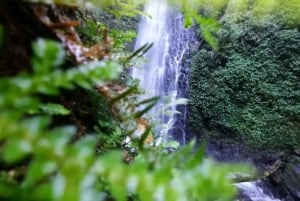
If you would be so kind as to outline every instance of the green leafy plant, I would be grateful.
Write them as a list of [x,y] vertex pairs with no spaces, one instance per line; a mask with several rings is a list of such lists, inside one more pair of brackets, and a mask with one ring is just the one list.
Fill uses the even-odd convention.
[[[68,113],[66,109],[59,105],[49,104],[44,105],[38,97],[38,94],[51,95],[57,95],[60,88],[70,89],[80,86],[87,88],[91,88],[93,82],[104,82],[117,77],[121,69],[118,64],[110,62],[95,62],[65,71],[60,70],[58,66],[62,64],[64,59],[64,51],[60,44],[50,41],[39,39],[33,46],[34,55],[33,60],[34,74],[23,73],[13,78],[1,78],[1,105],[0,124],[3,131],[0,135],[0,140],[4,143],[1,147],[1,159],[6,164],[12,165],[11,172],[15,172],[14,168],[16,163],[26,160],[30,160],[26,173],[26,177],[19,183],[12,178],[10,183],[5,180],[1,180],[1,190],[0,195],[2,198],[23,200],[65,200],[76,200],[80,197],[78,193],[72,194],[68,188],[77,188],[85,175],[84,168],[79,170],[76,175],[76,179],[70,175],[69,168],[76,167],[76,163],[81,166],[86,166],[94,156],[94,140],[87,138],[73,146],[69,144],[70,138],[75,131],[75,127],[67,127],[50,129],[51,118],[49,115],[55,114]],[[25,117],[30,111],[41,109],[47,114],[42,116]],[[58,185],[65,185],[64,181],[69,181],[64,192],[56,192],[56,181]],[[70,161],[64,161],[70,156]],[[54,177],[50,177],[54,173],[56,173]],[[65,180],[64,176],[70,178]],[[69,174],[69,176],[64,175],[64,173]],[[73,183],[69,183],[72,179]],[[29,192],[34,188],[33,192]]]
[[257,16],[251,12],[247,12],[240,15],[228,14],[223,17],[223,25],[218,34],[221,49],[217,52],[213,51],[210,47],[204,45],[200,51],[193,58],[190,85],[191,112],[190,121],[193,127],[205,133],[219,132],[221,137],[234,137],[242,140],[253,147],[263,149],[295,149],[299,147],[299,120],[300,116],[299,103],[300,98],[299,94],[297,76],[299,72],[299,48],[300,35],[298,30],[288,26],[284,20],[276,15],[270,16],[262,22],[257,20]]
[[39,108],[35,110],[29,111],[30,114],[40,114],[57,115],[68,115],[70,114],[70,110],[69,110],[62,105],[60,104],[52,103],[48,103],[46,104],[40,104]]
[[[213,200],[211,199],[231,200],[235,194],[235,189],[227,177],[229,172],[238,171],[235,167],[224,165],[220,166],[209,160],[203,160],[203,149],[191,155],[193,144],[169,155],[158,148],[145,150],[138,155],[135,160],[129,160],[130,165],[124,163],[129,155],[122,151],[110,151],[102,155],[95,155],[97,139],[90,135],[78,139],[75,143],[71,143],[71,139],[75,132],[75,127],[71,126],[56,127],[52,125],[52,115],[68,113],[66,109],[54,104],[43,104],[39,95],[53,96],[59,94],[61,89],[72,89],[79,86],[90,89],[94,83],[103,83],[118,76],[121,68],[118,64],[110,61],[94,62],[66,70],[59,69],[64,60],[64,54],[61,45],[52,41],[40,39],[33,46],[33,74],[22,73],[12,78],[1,78],[0,125],[1,129],[0,138],[1,144],[0,161],[3,168],[0,172],[0,198],[7,200],[62,200],[66,201],[83,200],[108,200],[113,199],[118,201],[134,199],[139,200]],[[33,115],[30,111],[44,108],[44,114]],[[118,136],[120,131],[116,129],[114,136]]]

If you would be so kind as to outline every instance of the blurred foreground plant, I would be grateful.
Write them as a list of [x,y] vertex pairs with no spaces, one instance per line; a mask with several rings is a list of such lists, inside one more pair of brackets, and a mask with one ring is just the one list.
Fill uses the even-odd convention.
[[[79,200],[140,200],[144,201],[161,200],[173,201],[196,200],[232,200],[235,192],[235,188],[230,183],[227,177],[229,172],[235,169],[224,165],[220,166],[209,160],[203,160],[203,150],[191,155],[193,146],[192,144],[176,152],[169,154],[165,153],[162,149],[156,148],[145,150],[138,155],[135,160],[129,160],[130,164],[125,164],[127,153],[120,151],[109,151],[101,156],[97,156],[95,150],[97,140],[91,136],[82,137],[72,144],[70,139],[75,133],[75,126],[66,126],[57,128],[52,125],[52,114],[68,114],[68,110],[62,106],[42,103],[41,94],[50,96],[59,94],[61,89],[70,89],[80,86],[84,88],[91,88],[94,83],[104,83],[117,77],[121,71],[121,67],[118,63],[110,61],[92,62],[64,71],[58,67],[63,63],[65,54],[60,44],[40,39],[33,44],[33,74],[22,73],[12,78],[0,78],[0,125],[1,129],[0,136],[1,145],[0,160],[1,165],[0,180],[0,199],[5,200],[56,200],[72,201]],[[39,115],[31,111],[40,111]]]

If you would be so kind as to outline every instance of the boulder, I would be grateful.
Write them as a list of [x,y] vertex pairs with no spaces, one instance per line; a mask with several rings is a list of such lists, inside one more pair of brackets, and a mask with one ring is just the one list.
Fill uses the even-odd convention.
[[283,183],[286,187],[293,197],[298,198],[299,201],[300,199],[300,157],[296,155],[293,155],[289,157],[286,165],[283,172]]
[[284,162],[282,166],[275,171],[270,175],[269,174],[268,178],[271,182],[272,183],[278,187],[279,187],[285,192],[284,195],[285,198],[290,198],[287,200],[291,200],[292,197],[294,201],[295,200],[300,200],[300,156],[295,152],[291,154],[286,154],[281,157],[280,161]]

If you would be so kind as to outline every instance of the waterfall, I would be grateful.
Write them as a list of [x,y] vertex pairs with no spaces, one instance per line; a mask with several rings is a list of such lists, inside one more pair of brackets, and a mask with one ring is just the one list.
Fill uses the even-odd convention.
[[282,201],[279,199],[274,197],[274,196],[268,187],[261,181],[255,181],[251,182],[244,182],[235,184],[239,190],[240,194],[240,199],[237,200],[241,201]]
[[[186,98],[187,94],[188,78],[188,68],[185,68],[183,60],[185,55],[189,52],[190,46],[194,42],[196,42],[194,34],[192,30],[185,29],[183,23],[183,17],[175,8],[170,8],[164,0],[151,0],[145,5],[144,12],[151,17],[143,17],[140,24],[138,32],[138,36],[135,47],[137,49],[147,43],[153,43],[153,46],[145,55],[148,62],[142,66],[139,67],[132,70],[132,76],[135,78],[140,80],[140,85],[146,92],[145,97],[149,98],[154,96],[169,97],[170,115],[165,114],[160,110],[166,106],[166,101],[160,101],[154,109],[150,113],[152,117],[159,119],[163,126],[156,129],[163,141],[165,141],[171,136],[182,144],[186,143],[185,123],[186,117],[186,107],[182,106],[178,107],[175,103],[178,98]],[[180,115],[176,114],[176,110],[180,112]]]

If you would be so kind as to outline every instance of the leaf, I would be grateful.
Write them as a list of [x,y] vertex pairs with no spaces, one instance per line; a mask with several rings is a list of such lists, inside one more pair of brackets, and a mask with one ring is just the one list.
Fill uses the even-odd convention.
[[137,56],[141,56],[145,54],[153,45],[153,43],[148,44],[147,42],[146,44],[145,44],[139,48],[129,56],[126,60],[127,61],[128,61]]
[[139,141],[138,146],[140,150],[143,150],[145,143],[146,140],[149,135],[151,135],[151,126],[147,126],[149,127],[146,127],[146,129],[144,133],[142,133],[141,139]]
[[131,87],[125,91],[120,94],[119,94],[115,97],[114,97],[108,102],[111,104],[127,96],[137,90],[137,87],[135,86],[133,86]]
[[48,176],[56,170],[58,166],[57,165],[55,161],[48,161],[44,159],[35,159],[30,165],[28,171],[27,170],[27,175],[24,182],[24,186],[27,187],[31,187],[35,185],[35,184],[43,179]]
[[5,145],[3,151],[3,156],[4,160],[11,164],[15,163],[19,161],[28,155],[32,150],[32,146],[30,142],[24,139],[18,140],[20,139],[10,139]]
[[205,145],[201,145],[203,146],[200,146],[196,152],[191,159],[192,160],[187,161],[185,165],[187,168],[188,169],[192,169],[199,165],[203,161],[205,153]]
[[95,82],[100,81],[105,81],[114,79],[118,78],[119,75],[122,71],[122,66],[116,62],[110,61],[94,61],[87,64],[83,65],[79,68],[80,72],[86,76],[89,76],[85,78],[91,80]]
[[[50,181],[49,183],[44,182],[46,183],[40,184],[34,187],[33,191],[30,191],[30,195],[31,194],[29,197],[31,197],[27,200],[49,200],[50,197],[51,199],[52,194],[52,190]],[[23,197],[24,199],[24,196]]]
[[52,188],[52,200],[62,200],[63,197],[66,192],[65,193],[66,189],[66,185],[67,181],[65,176],[61,174],[57,174],[53,179]]
[[156,105],[156,102],[148,104],[145,108],[135,113],[134,112],[134,116],[133,114],[134,118],[138,118],[142,116],[150,110]]
[[46,103],[48,104],[44,104],[39,107],[40,110],[44,113],[50,115],[68,115],[70,114],[70,110],[69,110],[62,105],[58,104],[50,103]]
[[156,96],[158,97],[155,97],[143,100],[137,103],[136,102],[136,106],[139,106],[143,104],[150,103],[157,103],[158,100],[159,102],[160,97]]
[[89,162],[91,162],[94,158],[95,149],[97,141],[97,139],[96,137],[88,136],[90,137],[85,137],[80,140],[76,143],[75,144],[74,148],[75,148],[78,154],[77,153],[77,158],[83,166],[89,166]]
[[28,119],[26,119],[23,123],[22,121],[22,126],[26,127],[26,130],[29,134],[29,136],[32,136],[44,129],[50,124],[51,120],[51,118],[46,116],[44,117],[36,117]]
[[64,50],[64,49],[60,43],[54,41],[42,39],[41,38],[37,40],[37,41],[33,43],[32,47],[34,55],[32,59],[32,62],[35,73],[40,74],[44,74],[48,73],[51,69],[51,68],[59,66],[63,63],[66,54]]
[[180,147],[180,143],[177,141],[171,141],[167,142],[164,146],[166,148],[178,149]]
[[175,101],[171,99],[173,98],[171,96],[167,96],[164,101],[165,101],[164,109],[166,109],[174,106],[181,105],[187,105],[188,103],[188,99],[184,98],[176,98]]
[[184,20],[184,27],[187,28],[191,27],[193,23],[193,17],[192,19],[191,15],[187,15],[186,13]]
[[204,38],[214,49],[218,49],[218,43],[217,39],[212,35],[215,33],[219,30],[219,24],[215,19],[211,18],[207,18],[197,14],[192,15],[199,25],[200,25],[202,34]]

